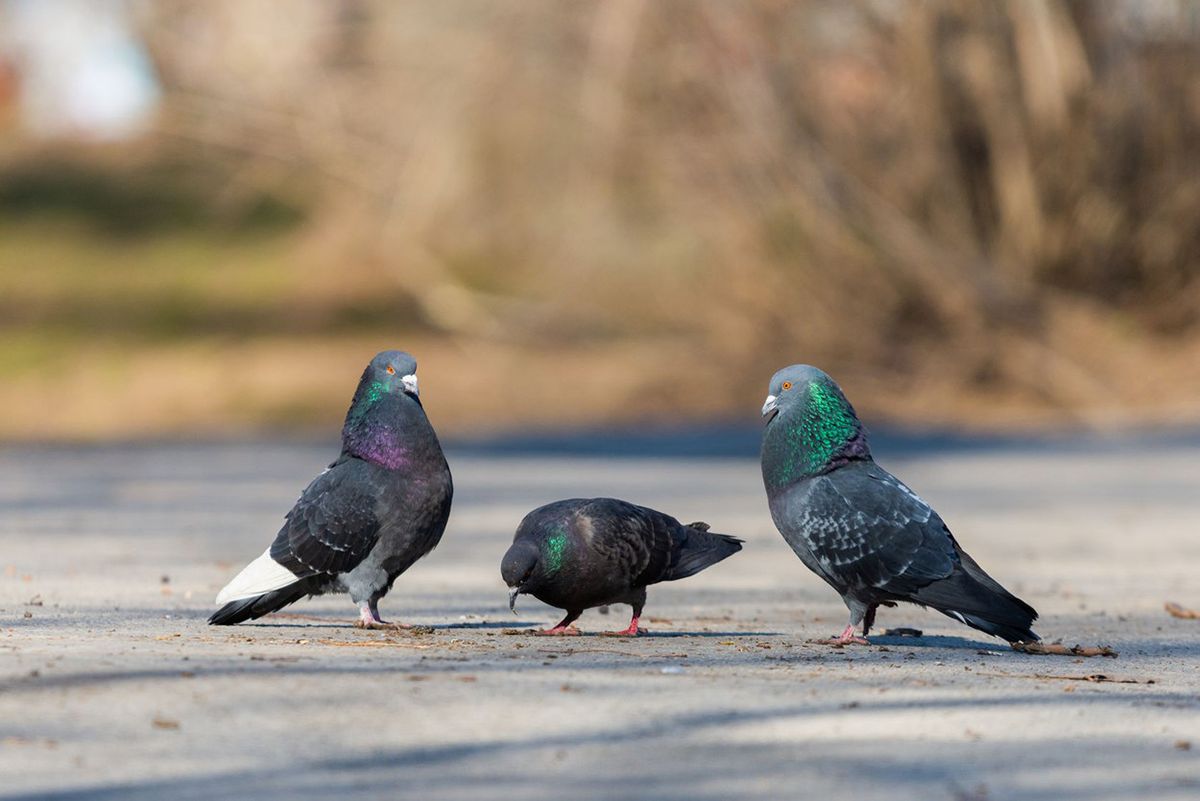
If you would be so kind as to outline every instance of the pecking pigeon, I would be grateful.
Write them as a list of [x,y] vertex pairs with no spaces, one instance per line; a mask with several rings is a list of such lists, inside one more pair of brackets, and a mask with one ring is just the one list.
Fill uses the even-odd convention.
[[419,401],[415,359],[401,351],[384,351],[374,357],[362,375],[345,420],[342,453],[301,494],[271,546],[245,568],[216,596],[219,610],[208,619],[211,625],[229,625],[264,616],[304,597],[334,592],[347,592],[360,609],[359,627],[373,628],[393,626],[380,619],[376,604],[390,589],[397,577],[438,544],[447,523],[452,497],[451,475],[436,435]]
[[[864,430],[848,400],[833,379],[820,370],[805,364],[783,368],[772,377],[762,415],[768,418],[762,436],[761,467],[770,509],[776,527],[804,564],[838,591],[850,611],[850,623],[837,641],[865,643],[878,606],[905,601],[935,609],[974,628],[1012,642],[1038,640],[1030,625],[1037,617],[1036,611],[993,580],[958,544],[936,512],[905,485],[874,462]],[[854,637],[854,628],[862,623],[863,638]]]
[[646,586],[659,582],[686,578],[740,551],[743,540],[710,531],[706,523],[683,525],[669,515],[614,498],[561,500],[535,509],[523,519],[501,564],[501,574],[509,589],[509,605],[513,612],[518,594],[529,594],[550,605],[567,610],[565,618],[553,628],[538,634],[579,634],[577,629],[567,627],[588,608],[626,602],[634,608],[629,628],[613,634],[631,636],[645,632],[637,626],[646,600]]

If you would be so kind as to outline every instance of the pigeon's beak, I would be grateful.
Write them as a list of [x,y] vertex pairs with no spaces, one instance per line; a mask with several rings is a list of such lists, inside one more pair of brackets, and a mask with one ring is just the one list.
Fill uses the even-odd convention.
[[419,397],[418,380],[416,374],[411,374],[402,376],[401,381],[406,392],[414,396]]
[[515,616],[515,603],[520,590],[520,586],[512,586],[509,591],[509,604],[510,610]]
[[768,395],[762,408],[761,415],[765,417],[772,412],[776,411],[777,407],[776,403],[778,398],[774,395]]

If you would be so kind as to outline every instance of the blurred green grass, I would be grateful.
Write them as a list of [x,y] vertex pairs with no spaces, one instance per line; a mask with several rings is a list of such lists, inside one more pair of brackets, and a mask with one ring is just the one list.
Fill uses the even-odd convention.
[[98,337],[127,346],[193,339],[318,334],[339,335],[384,329],[401,333],[416,327],[411,301],[388,281],[372,285],[369,276],[356,276],[353,269],[341,269],[337,291],[328,291],[327,271],[308,269],[297,257],[303,212],[270,196],[257,197],[233,213],[213,208],[212,192],[186,171],[157,168],[112,174],[76,165],[39,171],[29,169],[6,174],[0,182],[0,329],[6,344],[0,351],[0,377],[37,369],[57,352]]

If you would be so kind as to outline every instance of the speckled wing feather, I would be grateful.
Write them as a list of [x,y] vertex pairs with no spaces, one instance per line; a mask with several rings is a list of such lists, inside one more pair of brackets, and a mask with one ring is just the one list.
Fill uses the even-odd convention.
[[383,487],[377,476],[381,469],[356,458],[344,456],[336,461],[304,490],[270,548],[270,557],[302,577],[321,574],[334,575],[351,570],[361,562],[378,541],[381,524],[376,514],[376,500]]
[[803,482],[777,500],[785,505],[776,518],[784,537],[796,550],[808,550],[823,576],[841,592],[854,587],[871,587],[904,596],[935,580],[951,575],[958,560],[954,543],[940,517],[928,505],[887,472],[872,462],[857,462]]

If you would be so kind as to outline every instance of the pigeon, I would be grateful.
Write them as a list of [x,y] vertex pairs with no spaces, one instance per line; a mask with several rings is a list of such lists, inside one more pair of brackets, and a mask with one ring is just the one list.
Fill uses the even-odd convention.
[[[762,415],[767,418],[762,437],[761,468],[770,510],[776,527],[803,563],[840,593],[850,612],[850,623],[834,644],[865,643],[877,609],[902,601],[932,608],[969,626],[1013,643],[1039,640],[1030,627],[1038,616],[1035,610],[996,582],[962,549],[937,513],[908,487],[874,462],[865,430],[839,386],[825,372],[806,364],[783,368],[772,377]],[[854,637],[854,630],[861,622],[863,637]]]
[[398,627],[380,619],[377,604],[400,575],[439,543],[446,526],[453,492],[451,474],[437,437],[420,404],[415,359],[403,351],[384,351],[375,356],[362,374],[343,426],[341,455],[305,488],[270,547],[237,575],[217,596],[218,611],[207,621],[213,625],[231,625],[272,613],[306,596],[347,592],[360,609],[359,628]]
[[632,637],[646,631],[638,627],[648,585],[688,577],[740,551],[743,540],[709,531],[709,525],[699,522],[683,525],[674,518],[658,511],[611,498],[561,500],[533,510],[520,522],[513,543],[502,560],[501,574],[509,589],[509,608],[515,612],[516,596],[527,593],[550,605],[565,609],[567,614],[554,628],[537,632],[550,635],[579,634],[579,630],[569,626],[585,609],[623,602],[632,605],[632,621],[627,629],[609,634]]

